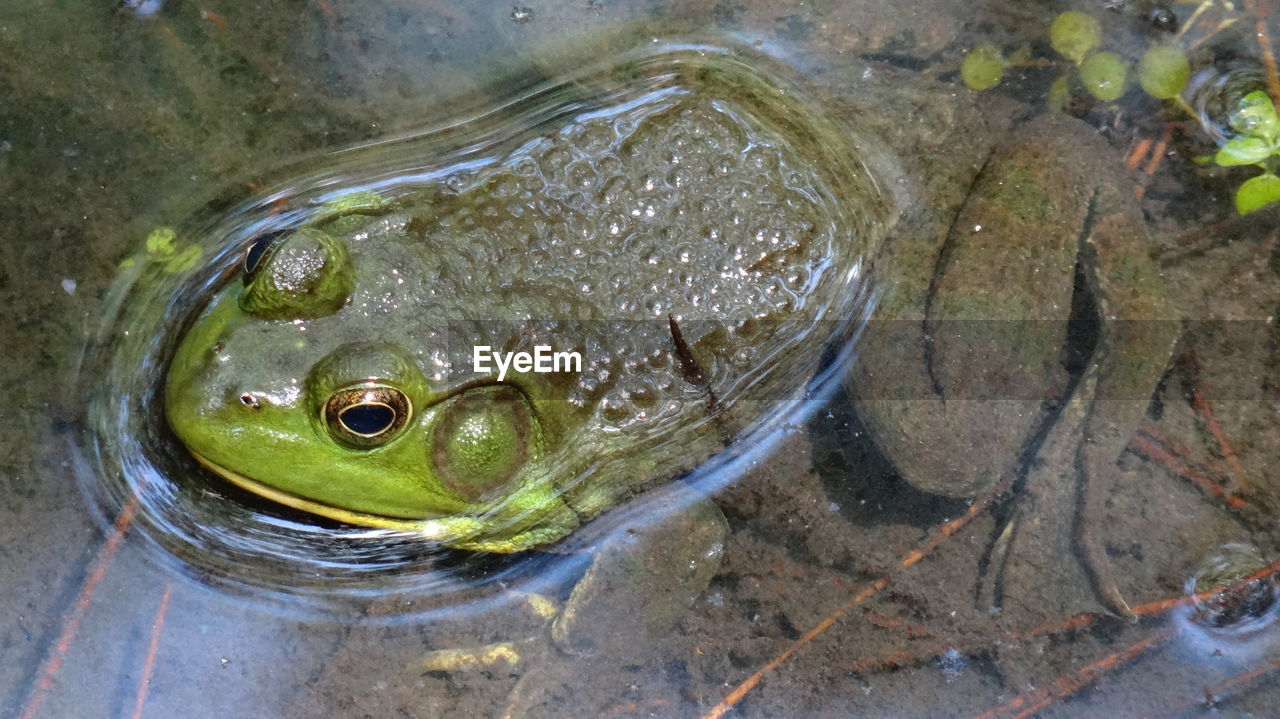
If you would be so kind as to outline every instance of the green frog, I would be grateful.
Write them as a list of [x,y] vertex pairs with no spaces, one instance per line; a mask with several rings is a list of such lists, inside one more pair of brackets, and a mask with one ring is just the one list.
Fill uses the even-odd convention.
[[[550,548],[589,520],[642,494],[650,506],[680,504],[675,533],[656,520],[635,523],[599,552],[552,629],[559,647],[582,647],[603,636],[571,631],[589,615],[612,630],[629,619],[649,634],[670,626],[713,574],[726,525],[717,508],[668,483],[744,433],[782,415],[801,398],[829,343],[851,326],[863,280],[858,261],[879,240],[870,213],[881,205],[875,185],[864,180],[848,136],[786,87],[729,58],[685,53],[652,67],[649,78],[609,105],[562,119],[562,125],[502,140],[503,153],[459,163],[436,180],[379,191],[350,191],[316,208],[304,220],[247,238],[236,274],[193,319],[177,344],[165,386],[165,412],[174,434],[205,468],[252,493],[295,509],[352,524],[395,529],[454,549],[507,553]],[[603,590],[638,583],[650,586],[644,593]]]
[[[250,240],[237,281],[222,289],[184,332],[171,365],[165,392],[167,420],[199,462],[228,480],[278,503],[342,521],[398,529],[459,549],[508,552],[552,546],[588,520],[640,494],[662,493],[665,482],[703,461],[776,405],[769,400],[798,397],[831,336],[811,329],[842,324],[856,311],[862,258],[875,256],[874,276],[886,288],[877,317],[866,336],[850,376],[867,426],[908,483],[949,496],[975,496],[1007,476],[1030,437],[1047,426],[1041,403],[987,402],[982,409],[959,410],[967,400],[1023,381],[1033,394],[1055,387],[1075,267],[1083,267],[1103,316],[1167,318],[1128,193],[1104,143],[1073,119],[1041,120],[1006,139],[967,102],[947,93],[922,93],[919,78],[889,67],[869,66],[856,90],[823,99],[851,124],[828,123],[795,93],[741,69],[699,66],[681,86],[615,113],[579,117],[487,165],[461,170],[440,185],[381,195],[353,194],[314,212],[306,221]],[[641,551],[602,550],[552,629],[561,647],[574,646],[572,618],[602,614],[604,627],[629,619],[658,634],[709,580],[725,530],[719,511],[690,499],[700,531],[650,532]],[[1079,469],[1090,485],[1103,480],[1169,355],[1168,337],[1105,324],[1090,365],[1070,396],[1083,414]],[[943,318],[1047,319],[1010,350],[949,338],[934,325]],[[1125,608],[1095,543],[1085,556],[1113,609]],[[660,585],[664,575],[677,587],[656,607],[618,589],[629,584]],[[580,356],[581,366],[568,371],[538,372],[537,354]],[[1136,400],[1122,406],[1091,401],[1107,393]]]

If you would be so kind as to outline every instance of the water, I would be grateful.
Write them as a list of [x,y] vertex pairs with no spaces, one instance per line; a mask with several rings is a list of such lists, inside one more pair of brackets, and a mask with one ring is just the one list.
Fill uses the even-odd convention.
[[[764,675],[736,705],[743,716],[977,716],[1003,705],[997,716],[1196,716],[1209,707],[1226,716],[1269,716],[1277,703],[1275,609],[1265,584],[1248,584],[1241,612],[1192,597],[1221,563],[1268,567],[1276,558],[1275,396],[1276,210],[1236,216],[1236,188],[1265,168],[1196,163],[1242,132],[1229,121],[1234,96],[1270,87],[1253,4],[1170,5],[1178,21],[1150,23],[1151,3],[1075,4],[1103,20],[1103,47],[1132,62],[1155,41],[1186,47],[1192,63],[1187,110],[1131,90],[1116,103],[1098,101],[1077,85],[1045,37],[1050,20],[1068,4],[859,2],[805,7],[758,3],[456,5],[389,4],[375,8],[324,0],[268,12],[231,3],[9,4],[0,12],[0,188],[6,197],[4,299],[6,441],[0,444],[5,663],[0,668],[0,702],[7,716],[376,716],[497,715],[513,700],[535,716],[699,716],[884,575],[888,583]],[[903,569],[901,557],[973,504],[923,493],[899,477],[843,394],[774,415],[750,441],[733,444],[690,478],[735,478],[714,496],[729,522],[714,578],[649,655],[621,664],[526,651],[526,663],[447,673],[430,663],[433,650],[539,637],[543,621],[521,590],[535,589],[563,602],[600,536],[589,532],[541,563],[435,552],[381,530],[350,528],[275,510],[206,477],[165,434],[155,394],[171,338],[154,329],[183,323],[226,276],[255,232],[303,223],[328,193],[373,186],[395,196],[397,177],[421,187],[453,176],[454,158],[408,172],[402,161],[424,128],[442,128],[441,157],[504,158],[534,136],[549,136],[609,93],[588,82],[542,104],[546,124],[494,151],[522,97],[680,43],[745,49],[755,70],[785,78],[822,116],[847,127],[891,214],[946,216],[1004,122],[1040,113],[1055,78],[1069,76],[1068,111],[1097,129],[1131,171],[1159,270],[1183,326],[1170,366],[1116,465],[1100,525],[1127,600],[1143,613],[1136,625],[1105,616],[1072,544],[1072,446],[1050,431],[1015,492]],[[997,88],[976,95],[958,82],[965,50],[990,41],[1012,62]],[[178,229],[174,255],[142,262],[144,238],[166,225]],[[624,611],[660,596],[662,584],[609,597]],[[661,94],[662,88],[612,79],[603,85]],[[978,293],[1002,286],[999,273],[975,278]],[[663,313],[649,298],[634,297],[635,312]],[[1280,33],[1273,17],[1262,24],[1273,44]]]

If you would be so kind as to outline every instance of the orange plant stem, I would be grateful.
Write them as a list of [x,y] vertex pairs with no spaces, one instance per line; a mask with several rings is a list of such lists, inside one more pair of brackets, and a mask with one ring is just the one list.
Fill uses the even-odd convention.
[[136,499],[131,497],[117,517],[111,533],[99,550],[72,606],[65,611],[61,619],[59,635],[49,654],[45,657],[32,690],[20,714],[18,719],[33,719],[46,699],[58,675],[78,631],[91,604],[93,594],[104,577],[114,557],[118,552],[124,536],[131,524],[137,508]]
[[153,674],[159,646],[159,641],[166,616],[172,592],[172,584],[166,586],[154,619],[149,644],[135,698],[135,703],[133,719],[142,719],[143,713]]
[[[1193,594],[1185,594],[1133,605],[1130,610],[1140,618],[1159,615],[1188,604],[1209,599],[1218,593],[1234,591],[1249,583],[1280,573],[1280,560],[1276,560],[1267,566],[1244,577],[1227,586],[1215,587]],[[921,661],[953,649],[973,653],[973,647],[961,649],[959,642],[947,641],[934,641],[923,646],[908,650],[897,650],[881,657],[863,659],[847,667],[849,671],[860,673],[871,669],[892,668],[911,662]],[[1074,615],[1065,619],[1041,624],[1026,630],[1007,631],[1001,634],[1001,641],[1016,641],[1028,638],[1055,634],[1092,626],[1100,620],[1111,619],[1110,615],[1088,612]]]
[[[782,652],[745,679],[709,711],[701,719],[718,719],[735,706],[771,672],[784,663],[799,650],[832,626],[849,611],[884,589],[890,583],[890,575],[886,572],[855,595],[846,603],[835,610],[795,641]],[[1015,478],[1010,476],[972,503],[961,516],[942,524],[920,545],[904,554],[897,565],[901,569],[906,569],[916,564],[948,537],[952,536],[963,528],[1008,490]]]
[[1127,170],[1135,170],[1147,156],[1153,142],[1150,137],[1141,139],[1133,148],[1126,159],[1125,164]]
[[1184,700],[1170,711],[1159,716],[1163,717],[1181,714],[1185,710],[1196,705],[1202,705],[1215,700],[1224,694],[1232,691],[1241,685],[1276,671],[1280,671],[1280,658],[1262,666],[1230,678],[1220,683],[1204,689],[1201,698],[1193,700]]
[[1273,102],[1280,102],[1280,75],[1273,49],[1266,27],[1265,17],[1270,11],[1270,6],[1264,13],[1264,8],[1255,0],[1246,0],[1246,7],[1255,19],[1255,35],[1266,71],[1268,85]]
[[1097,681],[1103,675],[1133,660],[1167,640],[1176,632],[1173,628],[1168,628],[1136,642],[1123,649],[1084,666],[1073,676],[1059,677],[1048,686],[1017,697],[976,717],[976,719],[994,719],[1008,714],[1011,719],[1027,719],[1060,700]]
[[1237,494],[1247,488],[1247,474],[1232,445],[1218,421],[1208,400],[1204,398],[1198,389],[1193,391],[1192,396],[1193,407],[1204,420],[1219,449],[1221,455],[1234,475],[1234,490]]
[[1251,509],[1249,503],[1239,497],[1227,494],[1221,485],[1197,470],[1182,458],[1162,446],[1157,439],[1144,428],[1131,440],[1130,446],[1143,455],[1160,464],[1173,473],[1191,482],[1202,491],[1224,503],[1228,507],[1236,511],[1243,511]]

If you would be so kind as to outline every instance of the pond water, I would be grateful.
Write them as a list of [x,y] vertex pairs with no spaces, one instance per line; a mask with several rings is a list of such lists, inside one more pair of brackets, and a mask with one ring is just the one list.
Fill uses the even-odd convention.
[[[0,9],[0,189],[7,196],[4,231],[6,441],[0,444],[2,716],[775,717],[1273,716],[1280,702],[1278,422],[1280,263],[1276,42],[1280,17],[1267,2],[724,2],[362,3],[320,0],[268,7],[156,1],[94,4],[13,2]],[[531,443],[517,455],[528,467],[472,489],[434,439],[428,502],[372,483],[336,493],[294,465],[365,468],[422,431],[458,426],[496,396]],[[336,237],[356,276],[336,306],[281,314],[247,297],[318,228]],[[493,377],[465,368],[474,343],[514,348],[544,340],[583,351],[587,370],[562,383]],[[290,435],[288,419],[206,433],[199,422],[238,422],[291,405],[334,451],[260,442]],[[408,385],[360,368],[389,352],[415,369]],[[360,375],[313,401],[314,365]],[[202,323],[242,311],[211,343]],[[351,431],[414,413],[415,427]],[[198,422],[177,419],[195,396]]]

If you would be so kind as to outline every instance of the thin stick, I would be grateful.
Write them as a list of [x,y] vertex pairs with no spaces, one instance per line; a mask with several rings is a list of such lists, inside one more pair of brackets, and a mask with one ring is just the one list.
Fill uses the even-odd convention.
[[1175,629],[1170,627],[1136,642],[1123,649],[1084,666],[1073,676],[1058,677],[1051,685],[1017,697],[1001,705],[979,715],[974,719],[994,719],[1010,712],[1018,712],[1011,715],[1010,719],[1027,719],[1054,703],[1073,694],[1096,681],[1105,674],[1133,660],[1167,640],[1174,635]]
[[[890,575],[886,572],[796,640],[782,652],[745,679],[709,711],[701,719],[718,719],[735,706],[769,674],[799,650],[832,626],[849,611],[884,589],[890,583]],[[920,545],[904,554],[897,565],[901,569],[907,569],[914,565],[947,538],[957,533],[1009,489],[1015,477],[1010,475],[967,508],[965,514],[942,524]]]
[[1221,485],[1196,469],[1182,457],[1178,456],[1159,443],[1158,436],[1144,426],[1132,439],[1130,445],[1141,454],[1163,466],[1172,473],[1189,481],[1202,491],[1220,501],[1233,510],[1240,512],[1251,510],[1251,505],[1240,497],[1228,494]]
[[152,625],[152,630],[144,663],[135,698],[133,719],[142,719],[143,713],[155,666],[156,658],[158,653],[159,641],[166,616],[172,592],[172,584],[166,586],[163,594]]
[[1150,137],[1141,139],[1133,148],[1126,159],[1125,165],[1127,170],[1134,170],[1147,156],[1153,142]]
[[[1134,614],[1140,617],[1148,617],[1163,614],[1185,605],[1210,599],[1219,594],[1237,591],[1248,584],[1280,573],[1280,560],[1276,560],[1267,566],[1235,581],[1229,585],[1213,587],[1197,593],[1174,596],[1134,605],[1130,608]],[[943,640],[931,642],[922,647],[897,650],[881,657],[863,659],[845,667],[851,672],[860,673],[874,669],[889,669],[913,662],[923,661],[951,650],[972,654],[980,648],[985,650],[989,645],[971,645],[963,649],[960,642]],[[1026,630],[1016,630],[1000,633],[1000,642],[1014,642],[1030,638],[1056,634],[1089,627],[1104,619],[1114,619],[1109,615],[1087,611],[1064,619],[1041,624]]]
[[[1195,705],[1205,705],[1216,701],[1220,695],[1232,691],[1239,686],[1280,669],[1280,658],[1262,666],[1235,676],[1203,690],[1202,697],[1194,700],[1184,700],[1168,712],[1160,715],[1161,717],[1174,716]],[[1146,719],[1151,719],[1150,714]]]
[[1280,74],[1265,22],[1265,16],[1256,0],[1246,0],[1246,7],[1255,17],[1255,35],[1262,57],[1263,64],[1266,70],[1268,85],[1273,102],[1280,102]]
[[1247,487],[1247,474],[1225,433],[1216,418],[1211,405],[1198,389],[1192,392],[1192,404],[1195,409],[1205,421],[1211,434],[1217,444],[1220,453],[1234,475],[1233,480],[1234,492],[1238,494],[1244,491]]
[[113,530],[99,550],[74,602],[63,614],[58,638],[50,652],[44,659],[32,691],[18,719],[33,719],[45,700],[64,662],[77,633],[90,606],[93,594],[104,577],[114,557],[118,552],[123,538],[132,522],[137,506],[136,498],[131,497],[122,509],[114,524]]

